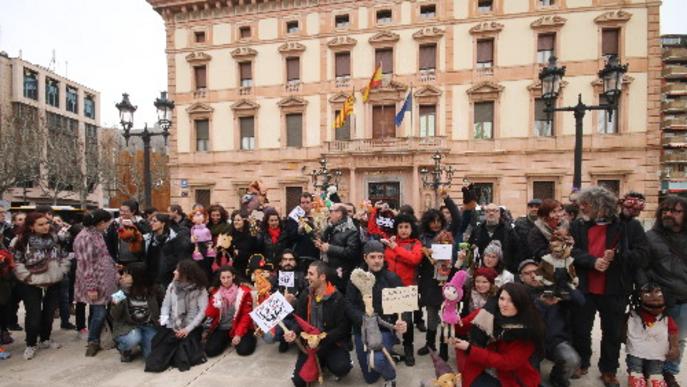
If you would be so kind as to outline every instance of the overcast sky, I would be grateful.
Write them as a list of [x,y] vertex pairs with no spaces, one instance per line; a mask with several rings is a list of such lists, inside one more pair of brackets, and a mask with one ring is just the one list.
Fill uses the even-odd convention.
[[[132,102],[139,107],[135,117],[135,128],[142,127],[143,122],[153,123],[157,120],[152,103],[161,90],[166,90],[166,68],[164,24],[161,18],[145,0],[0,0],[0,51],[4,50],[14,57],[20,53],[25,60],[48,67],[55,51],[56,72],[80,83],[99,91],[101,95],[101,126],[112,126],[118,122],[118,112],[113,105],[121,99],[121,93],[125,91],[131,95]],[[687,23],[683,20],[687,14],[687,0],[664,0],[661,12],[661,34],[687,34]]]

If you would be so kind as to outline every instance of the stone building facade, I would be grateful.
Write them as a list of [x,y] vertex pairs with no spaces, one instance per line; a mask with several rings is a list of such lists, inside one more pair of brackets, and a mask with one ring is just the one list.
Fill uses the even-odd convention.
[[[551,54],[568,68],[558,106],[575,105],[579,93],[587,104],[601,103],[602,85],[597,76],[607,55],[615,54],[630,67],[624,79],[618,114],[609,123],[603,112],[589,112],[584,120],[583,185],[604,184],[620,193],[631,189],[647,193],[650,211],[657,202],[660,147],[659,124],[660,117],[661,71],[658,1],[648,0],[357,0],[282,1],[262,0],[147,0],[163,17],[167,34],[169,92],[177,104],[171,139],[171,200],[188,208],[195,201],[217,202],[233,208],[249,181],[260,177],[268,189],[268,197],[283,212],[294,203],[300,191],[313,189],[306,173],[317,167],[319,158],[327,157],[330,169],[342,170],[339,188],[345,201],[357,203],[365,199],[410,203],[420,211],[433,204],[433,193],[422,186],[419,170],[432,165],[431,155],[438,150],[446,156],[443,161],[457,170],[452,191],[457,198],[463,176],[478,184],[484,200],[504,204],[521,215],[529,197],[553,197],[566,200],[572,186],[574,119],[572,113],[556,113],[550,125],[543,115],[538,71]],[[333,129],[334,116],[353,89],[356,93],[355,113],[343,129]],[[379,62],[382,66],[383,86],[372,91],[368,104],[359,95]],[[412,111],[397,128],[393,119],[410,91],[413,96]]]

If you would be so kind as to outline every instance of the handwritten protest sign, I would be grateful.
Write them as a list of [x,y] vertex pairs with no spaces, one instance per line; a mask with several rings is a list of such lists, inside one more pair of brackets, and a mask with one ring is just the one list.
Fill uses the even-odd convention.
[[250,315],[253,320],[260,328],[264,332],[268,332],[276,326],[281,323],[284,318],[294,310],[291,306],[280,292],[276,292],[253,310]]
[[452,260],[452,244],[432,244],[431,246],[432,254],[432,258],[435,260]]
[[279,286],[288,287],[294,287],[295,285],[295,273],[291,271],[292,272],[283,271],[279,271]]
[[386,288],[382,290],[382,307],[384,315],[395,314],[417,310],[418,310],[418,286],[405,286],[407,287]]
[[304,217],[306,214],[304,210],[299,206],[297,206],[289,213],[289,217],[297,222],[298,222],[300,218]]

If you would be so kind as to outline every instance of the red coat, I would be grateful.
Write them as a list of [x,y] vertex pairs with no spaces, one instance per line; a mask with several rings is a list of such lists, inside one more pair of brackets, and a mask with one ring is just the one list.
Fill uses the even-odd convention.
[[367,231],[370,236],[377,236],[381,238],[386,239],[390,238],[391,236],[381,228],[379,226],[376,221],[377,219],[377,215],[378,209],[373,207],[368,214],[368,224]]
[[396,248],[392,249],[387,247],[385,250],[385,259],[389,271],[393,272],[399,276],[404,286],[416,285],[417,275],[416,271],[417,267],[421,262],[423,257],[422,250],[422,245],[418,240],[414,239],[398,239]]
[[[456,349],[456,358],[465,360],[463,365],[459,360],[458,368],[462,368],[462,380],[464,386],[471,386],[477,377],[483,373],[486,368],[494,368],[502,387],[535,387],[539,386],[541,379],[539,372],[530,364],[529,359],[535,351],[535,344],[529,341],[515,340],[513,341],[496,341],[483,348],[471,345],[468,354]],[[471,322],[480,310],[477,309],[464,318],[462,327],[456,326],[457,334],[467,334],[471,326]]]
[[[252,320],[249,314],[253,308],[253,301],[250,288],[245,285],[240,285],[237,294],[235,304],[235,313],[232,322],[232,327],[229,332],[229,337],[237,336],[242,337],[248,334],[252,334],[253,328]],[[210,331],[214,331],[219,325],[221,319],[220,310],[214,306],[213,298],[217,291],[215,288],[210,295],[208,305],[205,312],[206,316],[212,319]]]

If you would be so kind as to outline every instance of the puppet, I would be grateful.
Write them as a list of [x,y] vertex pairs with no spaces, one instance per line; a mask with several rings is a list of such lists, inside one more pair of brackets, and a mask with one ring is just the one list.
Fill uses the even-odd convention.
[[442,293],[444,300],[441,305],[440,312],[442,335],[445,338],[455,338],[455,325],[458,324],[462,325],[459,313],[458,306],[464,295],[463,286],[468,277],[467,271],[462,270],[455,273],[451,280],[444,285],[442,289]]
[[296,342],[298,346],[307,356],[306,360],[298,373],[301,379],[307,383],[311,383],[317,381],[321,384],[323,383],[323,379],[321,367],[317,353],[320,342],[327,336],[327,332],[322,332],[298,316],[294,315],[297,323],[302,329],[300,336],[305,342],[305,344],[298,340]]

